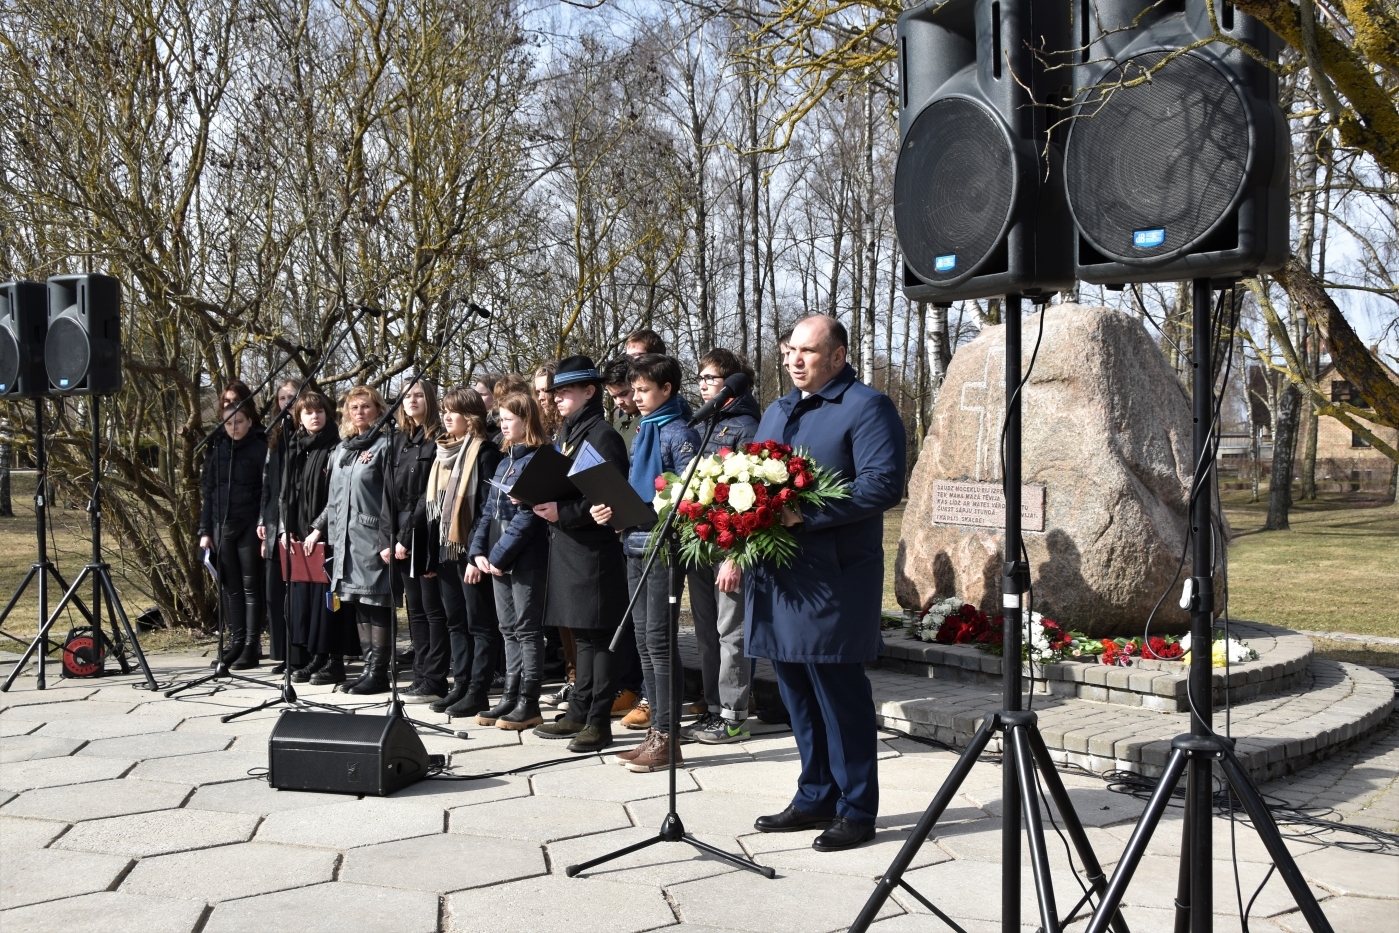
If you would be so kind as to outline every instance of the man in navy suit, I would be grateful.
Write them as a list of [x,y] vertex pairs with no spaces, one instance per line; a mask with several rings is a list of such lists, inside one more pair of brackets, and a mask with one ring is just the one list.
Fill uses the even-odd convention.
[[755,567],[747,595],[746,654],[772,660],[801,754],[802,769],[793,803],[780,814],[759,817],[754,828],[767,833],[826,827],[812,844],[820,852],[854,847],[872,838],[878,808],[877,735],[871,686],[863,665],[876,659],[882,646],[880,626],[883,580],[883,513],[902,499],[905,477],[906,434],[892,400],[859,381],[848,362],[848,334],[836,319],[819,315],[806,318],[792,332],[788,369],[796,388],[766,409],[754,440],[774,440],[804,450],[817,464],[839,473],[850,486],[850,496],[818,510],[789,510],[782,518],[802,547],[792,566],[781,570],[769,562]]

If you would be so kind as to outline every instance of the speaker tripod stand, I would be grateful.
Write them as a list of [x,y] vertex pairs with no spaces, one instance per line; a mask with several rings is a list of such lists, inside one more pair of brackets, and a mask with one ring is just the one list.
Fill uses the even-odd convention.
[[[1185,812],[1176,907],[1176,930],[1180,933],[1210,933],[1213,929],[1213,767],[1217,762],[1230,788],[1240,799],[1274,863],[1313,933],[1332,933],[1332,929],[1286,846],[1269,810],[1234,753],[1232,740],[1212,732],[1213,692],[1210,649],[1214,614],[1213,483],[1217,449],[1214,359],[1215,341],[1210,312],[1212,282],[1206,278],[1194,280],[1192,288],[1194,449],[1196,469],[1191,491],[1192,574],[1186,590],[1191,622],[1191,661],[1186,688],[1191,707],[1191,732],[1175,737],[1165,771],[1139,820],[1085,933],[1103,933],[1109,914],[1116,912],[1164,811],[1188,765]],[[1232,341],[1233,321],[1226,339]]]
[[[38,600],[38,623],[41,628],[48,617],[49,595],[48,585],[50,577],[57,583],[59,592],[68,590],[68,585],[54,563],[49,559],[47,547],[47,520],[48,500],[47,457],[44,432],[43,401],[37,396],[34,400],[35,414],[35,439],[36,485],[34,500],[36,524],[36,560],[14,592],[9,602],[0,614],[0,636],[22,644],[29,644],[22,639],[3,630],[3,625],[31,583],[36,584]],[[46,656],[53,643],[46,637],[37,655],[36,688],[46,689]],[[94,653],[100,653],[102,642],[109,642],[99,629],[94,638]],[[74,599],[75,605],[91,626],[91,615],[82,601]]]
[[[89,398],[92,432],[92,486],[88,507],[91,529],[91,560],[67,589],[59,603],[48,617],[35,639],[0,688],[0,692],[8,691],[34,652],[46,644],[50,629],[71,602],[81,606],[76,593],[84,582],[92,577],[93,599],[89,616],[94,634],[94,660],[97,666],[94,676],[103,675],[103,655],[99,646],[104,641],[111,645],[118,660],[123,674],[131,674],[131,668],[125,653],[122,632],[128,640],[150,690],[157,691],[158,687],[112,580],[109,564],[103,560],[101,538],[101,484],[100,397],[92,394]],[[102,608],[104,599],[112,620],[112,639],[108,640],[102,629]],[[39,670],[42,679],[43,666],[41,658]]]
[[[669,695],[666,700],[670,708],[668,787],[668,809],[657,835],[584,862],[566,867],[566,876],[573,877],[586,870],[662,842],[674,843],[683,842],[728,864],[773,879],[775,870],[703,842],[686,831],[677,810],[677,773],[679,753],[679,733],[684,673],[678,649],[679,603],[684,577],[672,529],[677,512],[673,507],[667,514],[649,554],[638,583],[611,645],[613,652],[626,630],[626,621],[639,598],[643,598],[656,558],[664,550],[667,554],[668,586],[668,653],[670,660]],[[704,438],[698,449],[707,449],[721,409],[717,409],[706,425]],[[683,486],[673,501],[682,502],[696,471],[689,469]]]
[[[1001,872],[1002,928],[1005,933],[1021,933],[1021,821],[1028,839],[1042,933],[1059,933],[1095,892],[1101,898],[1107,886],[1103,872],[1037,726],[1037,714],[1022,709],[1021,655],[1023,639],[1022,619],[1029,619],[1030,567],[1022,560],[1021,453],[1022,390],[1029,376],[1021,377],[1021,295],[1005,296],[1005,387],[1004,466],[1005,514],[1003,592],[1003,710],[988,714],[850,928],[853,933],[866,931],[896,887],[901,888],[954,929],[961,930],[943,911],[904,880],[905,873],[984,750],[998,732],[1002,738],[1002,855]],[[1058,911],[1039,806],[1036,769],[1046,785],[1092,886],[1062,922]],[[1127,925],[1115,907],[1104,917],[1116,933],[1128,933]]]

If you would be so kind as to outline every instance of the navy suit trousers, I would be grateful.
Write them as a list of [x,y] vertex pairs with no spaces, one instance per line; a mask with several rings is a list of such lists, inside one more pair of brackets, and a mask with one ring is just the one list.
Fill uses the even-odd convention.
[[802,763],[797,793],[791,804],[805,813],[840,816],[861,824],[874,824],[878,811],[879,796],[877,770],[878,739],[871,685],[862,663],[800,663],[773,661],[782,698],[789,712]]

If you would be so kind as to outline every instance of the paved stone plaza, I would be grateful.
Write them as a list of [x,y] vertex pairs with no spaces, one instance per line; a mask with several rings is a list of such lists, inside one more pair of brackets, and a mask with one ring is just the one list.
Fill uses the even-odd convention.
[[[778,869],[772,882],[695,853],[689,846],[665,844],[570,879],[563,867],[655,834],[666,808],[666,774],[628,774],[608,756],[581,756],[562,765],[472,782],[423,781],[387,799],[275,791],[249,771],[264,768],[275,709],[223,725],[219,716],[270,697],[271,691],[245,685],[171,699],[132,688],[136,677],[51,681],[42,693],[27,674],[0,701],[0,926],[6,932],[190,933],[429,933],[433,931],[624,933],[668,928],[795,933],[846,929],[956,758],[953,754],[886,733],[883,738],[881,828],[875,843],[847,853],[818,854],[809,847],[815,832],[772,836],[753,833],[754,817],[781,809],[790,797],[799,765],[791,733],[777,731],[734,746],[686,747],[678,807],[688,829],[700,838]],[[908,879],[971,933],[999,930],[1000,766],[978,764],[931,842],[921,850]],[[1262,787],[1292,804],[1333,807],[1335,819],[1392,832],[1399,830],[1399,723],[1394,719],[1330,759]],[[1399,855],[1349,851],[1296,840],[1288,843],[1338,933],[1399,932]],[[428,751],[447,754],[459,774],[513,769],[568,755],[561,744],[472,724],[466,738],[427,736]],[[1126,900],[1133,933],[1171,930],[1180,828],[1177,810],[1158,833]],[[1101,860],[1112,865],[1143,805],[1092,776],[1070,772],[1063,776]],[[1275,872],[1254,904],[1248,928],[1256,933],[1307,930]],[[1216,931],[1239,931],[1228,820],[1216,820]],[[882,933],[918,933],[949,928],[900,891],[874,928]],[[1245,902],[1268,871],[1268,858],[1252,830],[1237,824],[1238,875]],[[1051,857],[1061,909],[1078,893],[1063,845],[1051,831]],[[160,681],[208,670],[202,657],[152,657]],[[299,688],[309,698],[350,705],[352,699],[320,688]],[[1023,914],[1031,931],[1036,910],[1027,867]],[[1315,842],[1363,841],[1350,833],[1331,832]]]

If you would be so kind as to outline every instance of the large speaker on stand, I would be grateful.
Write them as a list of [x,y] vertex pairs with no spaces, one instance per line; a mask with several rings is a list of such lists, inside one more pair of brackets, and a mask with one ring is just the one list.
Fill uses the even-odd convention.
[[48,281],[48,325],[44,353],[50,393],[58,395],[109,395],[119,390],[122,384],[120,322],[121,289],[118,280],[110,276],[89,273],[51,277]]
[[49,393],[44,358],[45,335],[47,328],[47,290],[41,282],[13,281],[0,284],[0,398],[39,398]]
[[[1076,273],[1079,279],[1099,284],[1232,277],[1270,271],[1285,262],[1289,246],[1288,182],[1289,140],[1285,118],[1277,104],[1277,75],[1247,51],[1218,42],[1199,44],[1214,34],[1206,0],[1074,0],[1077,54],[1074,75],[1078,95],[1065,149],[1066,194],[1076,227]],[[1277,39],[1265,26],[1226,3],[1214,3],[1220,32],[1270,60],[1276,56]]]
[[1073,232],[1060,181],[1060,132],[1054,130],[1072,96],[1067,48],[1071,31],[1068,5],[1050,0],[935,0],[901,14],[897,24],[900,84],[900,144],[894,184],[894,219],[905,265],[904,290],[908,298],[939,303],[1009,294],[1048,295],[1073,285]]

